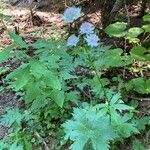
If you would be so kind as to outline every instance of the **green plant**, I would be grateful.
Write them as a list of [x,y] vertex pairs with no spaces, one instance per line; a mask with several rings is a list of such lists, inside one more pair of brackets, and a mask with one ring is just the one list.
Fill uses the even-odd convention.
[[[105,32],[111,37],[116,37],[118,38],[123,37],[127,40],[134,45],[141,45],[141,43],[139,37],[142,33],[146,33],[145,34],[150,32],[149,27],[150,29],[149,25],[149,21],[150,23],[149,18],[150,14],[148,14],[144,16],[143,19],[146,23],[146,24],[141,27],[133,27],[128,29],[127,27],[127,23],[123,22],[117,22],[113,24],[111,24],[105,28]],[[147,39],[148,38],[149,38],[147,35],[143,41],[145,42]]]
[[126,84],[126,86],[127,90],[131,90],[131,89],[139,93],[144,94],[149,94],[150,92],[150,80],[149,79],[145,79],[141,77],[139,78],[135,78],[129,81],[130,82]]
[[[52,136],[56,136],[59,141],[63,131],[60,127],[62,123],[65,133],[65,142],[69,139],[73,142],[71,146],[72,150],[93,149],[98,150],[116,147],[118,142],[122,142],[127,138],[144,131],[149,124],[148,119],[139,119],[136,115],[137,111],[133,108],[136,104],[132,107],[127,105],[129,93],[137,92],[140,94],[149,94],[149,80],[142,77],[134,78],[126,80],[124,73],[125,71],[129,72],[132,67],[132,63],[136,61],[141,61],[145,63],[149,60],[149,48],[145,48],[139,38],[142,33],[147,33],[148,31],[144,26],[141,28],[134,27],[127,29],[127,24],[122,22],[118,22],[108,26],[105,31],[110,37],[124,38],[126,45],[128,40],[132,45],[130,55],[123,54],[124,50],[120,48],[114,48],[107,46],[100,42],[100,38],[92,33],[96,31],[93,25],[89,23],[83,23],[80,29],[80,37],[74,35],[69,44],[63,38],[59,40],[51,39],[47,40],[43,39],[39,39],[31,44],[24,41],[21,35],[17,35],[13,32],[8,33],[13,42],[0,53],[0,62],[4,63],[9,59],[17,63],[16,69],[12,70],[7,76],[3,78],[8,88],[12,90],[23,99],[24,108],[9,109],[1,118],[2,125],[10,128],[8,136],[0,142],[1,150],[9,149],[30,150],[35,147],[42,146],[48,147],[45,138]],[[149,15],[145,15],[143,21],[149,21]],[[74,107],[73,118],[70,119],[73,106]],[[94,42],[91,41],[91,37],[94,37]],[[90,31],[85,30],[90,27]],[[78,75],[78,68],[80,73]]]
[[133,150],[146,150],[147,149],[144,145],[143,147],[142,143],[138,140],[137,139],[133,141],[133,145],[131,146],[133,146]]
[[[4,114],[0,121],[1,121],[1,126],[9,127],[9,133],[8,137],[6,137],[2,140],[1,141],[0,148],[3,149],[16,149],[21,150],[25,149],[30,150],[32,146],[31,145],[31,141],[30,143],[31,138],[28,132],[27,128],[32,126],[32,122],[35,118],[36,120],[35,116],[32,115],[30,111],[29,113],[27,110],[23,112],[17,108],[15,109],[8,109],[6,114]],[[27,123],[27,121],[29,126],[26,126],[26,128],[24,128],[24,124]]]
[[120,38],[118,37],[123,37],[128,40],[129,40],[129,43],[135,44],[139,44],[140,40],[138,38],[139,35],[145,31],[141,28],[137,27],[134,27],[127,30],[127,23],[121,22],[117,22],[113,24],[110,24],[107,28],[106,26],[105,32],[111,37],[115,37]]
[[[22,37],[11,32],[9,34],[12,39],[13,39],[14,43],[10,46],[3,50],[0,54],[1,62],[5,62],[9,58],[13,59],[13,61],[22,61],[17,68],[7,75],[5,82],[9,83],[9,87],[21,96],[25,103],[25,110],[30,112],[30,115],[36,116],[36,121],[33,118],[31,122],[27,119],[24,128],[24,114],[20,114],[20,110],[10,110],[3,116],[2,121],[5,126],[8,124],[12,129],[9,137],[6,141],[16,147],[21,144],[23,148],[27,149],[25,144],[23,140],[20,136],[24,137],[29,134],[30,139],[35,136],[34,132],[41,132],[38,134],[42,134],[46,130],[56,130],[58,127],[50,120],[58,120],[58,118],[61,122],[69,115],[65,114],[64,116],[65,111],[69,110],[70,106],[66,103],[73,102],[69,97],[69,94],[73,96],[75,95],[68,91],[68,87],[66,85],[67,81],[71,79],[77,77],[73,74],[70,73],[76,65],[70,65],[73,59],[73,57],[69,55],[65,52],[65,48],[64,42],[53,40],[45,41],[47,40],[40,39],[36,42],[31,44],[27,44],[22,38]],[[28,49],[32,47],[35,50],[32,57],[28,52]],[[43,129],[41,123],[46,125]],[[25,51],[19,51],[23,49]],[[67,105],[64,106],[64,102]],[[17,48],[18,50],[13,51]],[[18,129],[16,132],[16,127]],[[34,124],[36,123],[36,127]]]
[[[122,49],[112,49],[104,47],[98,47],[92,49],[88,47],[80,49],[83,53],[76,52],[79,56],[79,58],[84,58],[83,64],[89,68],[94,71],[94,76],[89,79],[85,79],[81,81],[88,83],[86,84],[90,86],[91,90],[94,94],[90,99],[91,104],[86,107],[79,108],[75,108],[73,112],[73,118],[67,121],[63,125],[65,132],[65,140],[70,139],[73,143],[70,148],[74,150],[77,149],[86,149],[86,147],[97,150],[108,149],[110,140],[113,144],[118,141],[122,141],[123,139],[139,133],[138,128],[135,123],[133,118],[134,118],[132,111],[136,111],[131,107],[124,104],[123,105],[123,101],[120,101],[120,94],[115,94],[110,90],[106,88],[110,83],[108,78],[101,78],[102,70],[118,67],[126,67],[131,64],[135,59],[138,60],[147,61],[150,53],[146,53],[147,49],[144,51],[139,50],[143,55],[138,55],[140,58],[137,57],[137,51],[131,50],[131,56],[121,56]],[[134,45],[140,45],[140,41],[138,38],[139,35],[145,31],[141,28],[134,27],[127,30],[127,24],[118,22],[117,23],[109,25],[105,30],[107,34],[111,36],[118,37],[123,37],[127,40]],[[100,99],[106,103],[97,104],[93,108],[92,104],[99,99]],[[139,85],[144,87],[140,93],[147,91],[148,88],[145,89],[145,85]],[[136,91],[141,89],[138,88],[138,84],[135,83],[134,88],[137,87]],[[127,85],[133,82],[131,80]],[[132,48],[137,50],[137,47]],[[108,132],[105,132],[106,127]],[[103,122],[106,126],[104,128]],[[82,84],[80,85],[83,90]],[[124,87],[123,83],[121,88]],[[128,109],[131,112],[127,112]],[[109,127],[107,126],[109,121]],[[84,86],[87,85],[83,83]],[[104,138],[107,137],[107,139]]]
[[64,124],[63,125],[66,135],[65,136],[65,140],[71,139],[74,143],[73,143],[70,148],[73,150],[83,150],[86,145],[87,144],[92,146],[88,147],[89,149],[93,149],[92,148],[96,150],[103,148],[104,150],[107,149],[108,149],[110,141],[112,141],[115,137],[116,139],[116,135],[115,131],[110,124],[109,119],[108,117],[102,114],[101,115],[101,111],[95,109],[89,106],[90,107],[84,108],[78,108],[74,109],[73,115],[73,119],[71,120],[69,120]]
[[73,112],[73,118],[70,120],[66,121],[63,125],[65,132],[65,140],[71,139],[69,140],[73,141],[73,143],[70,148],[73,150],[83,150],[86,145],[90,145],[92,147],[89,149],[99,150],[104,149],[102,150],[109,149],[110,145],[110,141],[115,142],[124,138],[126,138],[130,136],[134,133],[139,133],[139,132],[134,123],[132,123],[132,115],[129,113],[122,115],[116,111],[118,111],[122,112],[122,110],[130,110],[133,108],[124,104],[120,101],[120,97],[117,93],[116,95],[112,96],[110,100],[110,103],[104,103],[94,106],[94,107],[90,105],[84,104],[85,106],[81,108],[75,108]]

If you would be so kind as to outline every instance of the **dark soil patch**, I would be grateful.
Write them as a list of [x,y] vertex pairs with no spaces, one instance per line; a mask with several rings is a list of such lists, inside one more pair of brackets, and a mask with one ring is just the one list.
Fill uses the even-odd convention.
[[[11,92],[1,93],[0,94],[0,116],[2,116],[5,112],[7,107],[8,108],[17,108],[21,107],[22,103],[21,105],[22,102],[15,96],[15,93],[10,91]],[[6,137],[8,130],[8,128],[6,127],[0,126],[0,139],[4,138],[5,135]]]

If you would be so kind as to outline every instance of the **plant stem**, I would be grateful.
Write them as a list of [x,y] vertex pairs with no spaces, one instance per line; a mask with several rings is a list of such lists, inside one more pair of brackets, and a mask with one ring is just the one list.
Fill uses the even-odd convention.
[[110,122],[111,125],[111,117],[110,106],[110,102],[108,97],[107,96],[106,91],[102,83],[100,78],[99,73],[91,59],[89,55],[88,58],[90,62],[90,63],[93,68],[95,72],[95,74],[97,78],[101,88],[102,88],[106,102],[108,105],[108,111]]

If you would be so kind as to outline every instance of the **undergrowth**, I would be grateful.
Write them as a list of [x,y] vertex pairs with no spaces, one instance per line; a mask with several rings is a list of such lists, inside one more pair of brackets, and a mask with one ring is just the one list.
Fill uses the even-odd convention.
[[[13,43],[1,51],[0,56],[0,63],[5,62],[9,59],[20,64],[17,68],[13,70],[3,78],[4,84],[1,88],[1,92],[8,90],[14,91],[16,95],[22,98],[23,108],[8,108],[5,113],[1,118],[1,126],[5,126],[9,128],[9,132],[7,136],[0,141],[0,150],[30,150],[38,147],[42,147],[46,149],[50,149],[49,145],[45,139],[49,137],[56,137],[59,142],[56,144],[55,149],[64,149],[63,145],[71,145],[69,149],[76,150],[105,150],[112,149],[116,150],[119,143],[123,143],[126,139],[130,140],[134,140],[132,149],[137,150],[146,149],[148,142],[141,143],[137,136],[144,133],[150,124],[148,116],[139,119],[139,113],[137,109],[138,101],[134,98],[128,99],[136,94],[141,95],[141,99],[150,93],[150,79],[143,76],[143,70],[134,67],[133,63],[137,62],[146,63],[150,60],[150,46],[144,47],[143,43],[146,39],[150,31],[150,15],[148,14],[143,17],[145,24],[141,27],[133,27],[129,28],[125,22],[117,22],[108,26],[104,30],[108,36],[116,38],[122,38],[125,42],[129,42],[131,46],[130,54],[126,52],[126,47],[122,48],[115,48],[105,45],[97,35],[97,31],[91,23],[86,22],[81,25],[78,33],[72,35],[66,40],[63,38],[59,40],[51,39],[47,40],[43,39],[39,39],[31,44],[24,41],[21,35],[17,35],[13,32],[8,33]],[[81,8],[71,7],[66,10],[63,19],[71,26],[73,22],[81,16]],[[139,73],[137,77],[132,77],[126,80],[124,72],[134,74],[134,70]],[[108,77],[107,72],[112,70],[117,72]],[[139,40],[141,35],[145,37],[143,41]],[[148,66],[144,70],[149,71]],[[80,72],[80,74],[77,73],[77,67]],[[1,66],[1,70],[5,69]]]

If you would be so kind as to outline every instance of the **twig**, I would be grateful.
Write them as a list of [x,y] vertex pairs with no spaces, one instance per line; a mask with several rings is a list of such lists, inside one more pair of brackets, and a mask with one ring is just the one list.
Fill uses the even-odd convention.
[[116,0],[110,13],[109,19],[109,23],[111,23],[114,18],[115,17],[117,13],[120,9],[124,3],[124,0]]
[[114,41],[114,44],[116,48],[118,47],[116,41]]
[[[127,49],[126,51],[127,47],[127,39],[125,37],[124,46],[124,50],[123,50],[125,54],[127,53]],[[126,72],[126,67],[124,65],[123,70],[123,78],[125,78]]]
[[150,101],[150,98],[138,98],[140,97],[129,96],[128,98],[134,99],[142,101]]
[[148,39],[150,38],[150,34],[147,36],[146,37],[143,41],[143,43]]
[[90,102],[92,100],[91,91],[90,93],[90,88],[88,86],[88,93],[90,94],[88,94],[90,98]]
[[0,21],[4,27],[4,29],[8,31],[7,26],[3,20],[4,19],[0,19]]
[[35,133],[36,137],[40,139],[40,141],[41,139],[45,147],[45,150],[50,150],[50,149],[47,145],[45,141],[39,134],[36,130]]
[[91,100],[91,95],[89,95],[90,93],[90,91],[88,95],[84,90],[82,90],[78,87],[76,88],[85,96]]
[[131,21],[130,20],[130,16],[127,5],[126,4],[126,0],[125,1],[125,8],[127,15],[128,22],[128,26],[130,26]]

